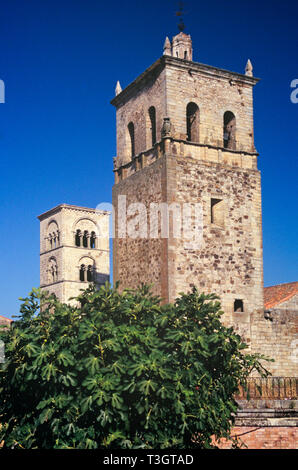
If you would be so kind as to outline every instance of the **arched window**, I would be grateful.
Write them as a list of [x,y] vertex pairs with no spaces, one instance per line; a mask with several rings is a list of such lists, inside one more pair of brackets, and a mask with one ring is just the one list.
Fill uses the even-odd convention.
[[198,107],[195,103],[191,102],[187,105],[186,111],[187,133],[187,140],[193,142],[199,142],[199,109]]
[[135,134],[133,121],[128,124],[128,129],[130,140],[130,153],[131,157],[134,157],[135,155]]
[[47,230],[47,238],[46,236],[47,242],[47,249],[51,250],[56,248],[61,245],[60,244],[60,233],[58,225],[56,221],[55,220],[51,220],[48,225]]
[[96,235],[94,231],[91,232],[90,241],[90,247],[91,249],[95,249],[96,247]]
[[55,258],[50,258],[48,265],[48,283],[50,284],[56,282],[58,279],[58,268],[57,263]]
[[235,116],[232,112],[228,111],[224,114],[223,138],[224,144],[224,148],[235,150],[236,148],[236,120]]
[[85,230],[83,236],[83,247],[87,248],[88,246],[88,231]]
[[156,111],[154,106],[151,106],[148,111],[150,120],[151,142],[152,146],[154,146],[156,142]]
[[89,282],[93,282],[93,267],[92,265],[88,265],[87,272],[87,281]]
[[80,267],[79,277],[81,282],[84,282],[85,280],[85,266],[83,263]]

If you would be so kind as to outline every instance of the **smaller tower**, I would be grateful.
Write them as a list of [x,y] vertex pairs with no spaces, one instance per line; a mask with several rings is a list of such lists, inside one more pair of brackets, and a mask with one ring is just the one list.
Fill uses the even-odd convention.
[[163,50],[163,55],[171,56],[177,58],[192,61],[193,57],[192,41],[191,36],[182,31],[175,36],[174,36],[171,43],[168,37],[166,37]]
[[192,43],[191,36],[181,31],[178,35],[174,36],[172,42],[172,56],[178,58],[187,60],[192,61],[193,57]]
[[38,216],[40,223],[40,284],[41,288],[55,294],[60,301],[68,303],[70,298],[78,296],[82,289],[87,288],[89,283],[95,283],[98,287],[109,280],[109,212],[64,204],[62,204]]

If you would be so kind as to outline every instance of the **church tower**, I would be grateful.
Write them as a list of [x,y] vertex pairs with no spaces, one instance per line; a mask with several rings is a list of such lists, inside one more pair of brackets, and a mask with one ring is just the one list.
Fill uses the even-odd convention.
[[[116,109],[117,133],[117,156],[114,160],[115,183],[113,189],[113,204],[115,211],[115,235],[113,249],[114,281],[119,280],[122,287],[135,287],[141,283],[153,284],[153,291],[167,302],[172,301],[182,292],[188,292],[194,284],[202,292],[214,292],[220,296],[226,322],[236,325],[248,338],[252,313],[263,311],[263,269],[260,172],[257,167],[258,154],[254,144],[253,101],[253,87],[259,82],[252,74],[252,64],[248,60],[244,75],[194,62],[191,37],[181,31],[172,41],[166,38],[163,55],[131,84],[122,90],[118,82],[116,95],[112,102]],[[186,237],[186,224],[198,236]],[[169,224],[163,231],[163,223]]]
[[63,303],[68,303],[70,298],[78,296],[81,289],[86,289],[89,283],[94,283],[98,286],[109,280],[109,212],[65,204],[61,204],[39,216],[40,224],[40,282],[41,288],[55,294]]

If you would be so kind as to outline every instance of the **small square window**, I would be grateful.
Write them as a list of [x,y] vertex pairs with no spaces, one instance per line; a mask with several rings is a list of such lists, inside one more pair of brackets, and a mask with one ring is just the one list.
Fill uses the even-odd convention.
[[240,312],[244,312],[244,304],[242,299],[235,299],[234,304],[234,312],[236,313]]

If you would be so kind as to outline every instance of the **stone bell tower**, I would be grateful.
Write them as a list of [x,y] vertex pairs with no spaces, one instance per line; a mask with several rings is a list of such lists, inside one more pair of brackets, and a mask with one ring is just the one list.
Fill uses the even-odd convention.
[[61,302],[68,303],[70,298],[78,296],[82,289],[86,289],[89,283],[94,283],[98,286],[109,280],[109,212],[64,204],[62,204],[38,216],[40,223],[40,282],[41,288],[55,294]]
[[[260,173],[257,167],[258,154],[254,146],[253,113],[253,88],[259,80],[253,77],[251,61],[247,63],[245,74],[236,73],[192,61],[193,48],[190,36],[181,31],[172,41],[166,38],[163,55],[132,83],[122,90],[118,82],[115,99],[111,100],[116,109],[117,131],[117,156],[114,160],[115,183],[113,189],[113,205],[115,209],[114,270],[114,281],[119,280],[123,287],[135,287],[143,282],[153,284],[153,291],[167,301],[173,301],[182,291],[187,292],[194,284],[202,292],[214,292],[220,296],[226,321],[235,324],[249,337],[250,322],[253,312],[263,310],[263,271]],[[186,235],[186,223],[199,235],[190,240]],[[166,231],[162,226],[165,207],[170,209],[166,215],[168,226]],[[186,218],[192,207],[194,212]],[[158,219],[153,216],[159,211]]]

